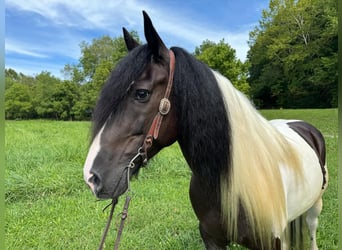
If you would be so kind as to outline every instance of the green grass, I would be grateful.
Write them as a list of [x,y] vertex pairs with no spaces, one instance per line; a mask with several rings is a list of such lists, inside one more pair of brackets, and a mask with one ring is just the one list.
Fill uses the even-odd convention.
[[[101,212],[109,201],[97,201],[84,183],[82,170],[88,147],[89,122],[19,121],[6,121],[6,172],[5,178],[6,206],[5,245],[7,249],[97,249],[109,211]],[[121,249],[204,249],[198,230],[198,222],[192,210],[188,195],[190,172],[177,145],[175,144],[157,155],[132,183],[133,196],[121,243]],[[328,153],[328,163],[330,178],[329,186],[324,198],[324,205],[317,237],[320,249],[337,249],[337,204],[337,109],[328,110],[266,110],[261,113],[270,119],[279,118],[289,118],[302,119],[312,123],[322,131],[326,138]],[[117,216],[110,230],[106,244],[108,249],[112,248],[119,220]],[[115,214],[121,211],[124,199],[122,198],[117,206]]]

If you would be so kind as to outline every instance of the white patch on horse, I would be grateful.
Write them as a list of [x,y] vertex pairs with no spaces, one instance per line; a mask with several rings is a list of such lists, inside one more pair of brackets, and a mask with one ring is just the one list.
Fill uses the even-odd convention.
[[[260,200],[265,198],[257,195],[268,193],[273,202],[264,202],[249,206],[250,211],[255,208],[254,214],[258,213],[259,218],[267,218],[259,223],[261,225],[254,233],[266,231],[269,233],[269,229],[266,225],[272,224],[271,232],[275,236],[280,238],[284,249],[286,249],[286,230],[291,231],[290,227],[286,229],[287,224],[307,212],[306,220],[309,227],[311,240],[311,249],[317,249],[316,236],[317,224],[322,205],[322,195],[325,190],[326,186],[322,189],[323,180],[321,166],[315,151],[298,133],[291,129],[287,123],[292,120],[278,120],[268,121],[259,114],[244,95],[233,87],[229,80],[213,70],[213,73],[224,98],[228,115],[232,122],[231,124],[233,145],[233,159],[234,169],[234,181],[228,184],[232,187],[222,186],[223,211],[230,211],[225,216],[227,222],[236,221],[238,208],[235,196],[236,190],[249,188],[239,194],[239,199],[244,198],[246,202]],[[262,192],[254,193],[255,197],[248,196],[253,191],[246,181],[250,171],[246,166],[258,167],[257,178],[253,179],[259,183],[253,185],[264,188]],[[249,140],[258,145],[257,149],[241,143]],[[231,231],[236,231],[236,224],[228,225]],[[262,185],[266,182],[260,182],[266,176],[269,181],[267,185]],[[227,190],[231,192],[229,200],[226,198]],[[272,155],[267,154],[269,147],[272,147]],[[271,195],[273,191],[278,192],[276,196]],[[247,151],[249,157],[245,157]],[[269,244],[266,238],[265,243]],[[231,191],[231,187],[236,189]]]
[[296,218],[313,206],[322,191],[322,184],[324,184],[317,181],[322,179],[322,173],[319,161],[315,152],[306,142],[302,137],[288,126],[287,122],[294,122],[294,120],[284,120],[279,119],[275,120],[271,120],[270,122],[300,153],[304,179],[300,181],[296,182],[295,174],[286,166],[282,166],[280,167],[285,193],[287,204],[288,222]]
[[94,175],[90,173],[90,171],[93,165],[95,159],[97,155],[100,151],[101,147],[101,143],[100,142],[103,131],[106,124],[104,124],[104,125],[98,133],[94,139],[88,152],[88,153],[84,166],[83,170],[84,178],[85,181],[91,189],[93,192],[94,190],[94,184],[88,181]]

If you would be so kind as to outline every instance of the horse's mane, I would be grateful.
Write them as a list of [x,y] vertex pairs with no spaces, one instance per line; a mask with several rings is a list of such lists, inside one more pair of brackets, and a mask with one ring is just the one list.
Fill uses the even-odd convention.
[[271,236],[275,234],[277,237],[284,230],[287,225],[287,212],[286,207],[285,194],[281,177],[280,168],[285,167],[297,174],[297,176],[301,176],[300,163],[298,154],[293,147],[279,131],[260,115],[248,99],[240,92],[234,88],[230,81],[218,73],[214,72],[215,76],[226,101],[226,107],[231,122],[232,146],[231,154],[232,160],[231,172],[228,177],[223,175],[221,179],[221,201],[223,218],[228,227],[229,237],[234,241],[237,236],[237,228],[239,212],[240,207],[243,206],[247,221],[251,224],[250,228],[256,240],[258,239],[263,249],[271,249]]
[[285,196],[279,167],[283,164],[293,170],[300,175],[298,155],[292,146],[267,120],[260,115],[248,99],[231,84],[229,80],[199,61],[182,49],[178,48],[170,48],[174,51],[176,58],[176,64],[173,93],[177,114],[179,133],[178,140],[183,153],[195,175],[206,181],[211,191],[216,191],[221,201],[222,211],[222,217],[226,225],[229,239],[235,241],[238,233],[237,228],[241,205],[244,209],[245,215],[254,239],[260,243],[264,249],[271,249],[271,235],[281,233],[287,225],[287,216]]
[[127,93],[127,90],[132,82],[132,81],[137,80],[142,73],[146,66],[150,61],[152,55],[150,50],[147,45],[143,45],[138,47],[133,50],[125,57],[119,61],[119,62],[112,72],[106,83],[102,89],[93,112],[92,119],[93,123],[92,132],[92,140],[102,127],[110,115],[117,113],[123,100]]
[[174,47],[170,49],[174,52],[176,59],[176,66],[175,70],[173,94],[174,98],[173,102],[176,108],[179,132],[178,141],[182,150],[183,154],[194,174],[206,181],[211,190],[216,190],[219,198],[220,182],[220,177],[223,173],[228,174],[229,159],[229,155],[231,145],[230,140],[230,130],[227,113],[225,109],[224,100],[215,78],[208,66],[198,60],[181,48]]

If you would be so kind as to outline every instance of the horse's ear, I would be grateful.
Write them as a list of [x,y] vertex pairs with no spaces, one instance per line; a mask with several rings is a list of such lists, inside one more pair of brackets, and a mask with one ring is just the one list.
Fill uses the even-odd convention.
[[168,60],[169,56],[169,54],[168,50],[159,36],[153,25],[151,20],[145,11],[143,11],[144,21],[144,31],[146,40],[149,47],[152,51],[154,58]]
[[123,33],[126,46],[128,51],[131,51],[132,50],[138,46],[139,46],[139,44],[131,35],[123,26]]

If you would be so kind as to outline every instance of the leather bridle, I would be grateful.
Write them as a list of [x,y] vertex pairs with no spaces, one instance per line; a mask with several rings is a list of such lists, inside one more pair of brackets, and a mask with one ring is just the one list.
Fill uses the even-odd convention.
[[[129,170],[135,168],[135,162],[134,162],[137,158],[142,157],[142,164],[146,166],[148,159],[147,154],[149,149],[152,147],[153,141],[157,139],[159,135],[159,131],[164,117],[170,112],[171,107],[171,103],[169,99],[173,84],[173,80],[175,67],[175,56],[172,50],[169,50],[169,56],[170,60],[169,67],[169,76],[167,86],[165,91],[164,96],[160,101],[158,111],[153,120],[149,130],[145,138],[142,146],[138,148],[137,154],[132,158],[127,167],[128,169],[128,175],[127,173],[128,183],[129,183]],[[128,191],[129,189],[129,184],[128,185]]]
[[157,139],[159,135],[159,131],[163,120],[163,117],[167,115],[169,112],[171,108],[171,103],[169,99],[173,84],[173,80],[175,67],[175,58],[174,54],[172,50],[169,50],[169,56],[170,60],[169,67],[169,77],[167,86],[165,92],[164,96],[160,101],[158,113],[157,113],[145,138],[142,148],[142,150],[145,154],[144,160],[143,162],[147,163],[147,154],[148,150],[152,147],[153,141]]

